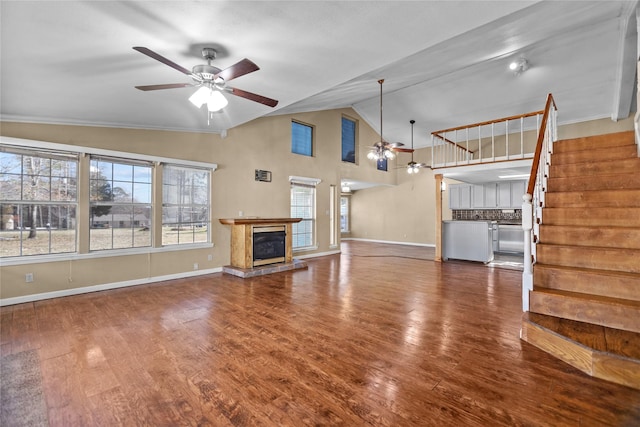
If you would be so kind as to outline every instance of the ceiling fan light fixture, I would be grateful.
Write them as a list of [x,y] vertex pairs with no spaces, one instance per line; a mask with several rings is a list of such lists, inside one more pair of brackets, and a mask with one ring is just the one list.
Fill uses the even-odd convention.
[[214,90],[211,93],[207,102],[208,112],[214,112],[218,111],[228,105],[228,101],[220,91]]
[[212,88],[208,86],[201,86],[188,100],[198,108],[200,108],[206,103],[209,112],[213,112],[218,111],[228,105],[228,101],[221,92]]
[[190,96],[189,101],[198,108],[201,108],[203,104],[207,102],[210,96],[212,89],[206,86],[201,86],[197,91]]

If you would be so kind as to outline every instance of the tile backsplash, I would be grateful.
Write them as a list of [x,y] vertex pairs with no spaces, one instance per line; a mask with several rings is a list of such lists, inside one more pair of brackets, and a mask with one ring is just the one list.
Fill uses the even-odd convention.
[[490,210],[484,209],[480,209],[478,210],[452,210],[452,220],[484,220],[497,221],[520,222],[522,221],[522,209],[505,209],[507,210],[499,209]]

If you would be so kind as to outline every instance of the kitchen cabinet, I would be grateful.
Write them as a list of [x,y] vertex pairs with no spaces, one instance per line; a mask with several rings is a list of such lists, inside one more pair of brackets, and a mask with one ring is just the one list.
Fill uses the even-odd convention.
[[526,190],[527,181],[511,181],[511,208],[518,209],[522,209],[523,199],[523,195],[525,194]]
[[522,197],[526,189],[526,181],[504,181],[502,182],[493,182],[481,184],[455,184],[450,186],[449,203],[449,209],[522,209]]
[[511,189],[511,182],[497,182],[497,201],[496,208],[511,208],[512,204]]
[[455,184],[450,186],[449,201],[449,209],[472,209],[472,184]]
[[443,260],[454,259],[474,261],[478,261],[486,263],[494,260],[493,245],[493,236],[492,223],[489,221],[443,221],[442,225],[443,239],[442,255]]

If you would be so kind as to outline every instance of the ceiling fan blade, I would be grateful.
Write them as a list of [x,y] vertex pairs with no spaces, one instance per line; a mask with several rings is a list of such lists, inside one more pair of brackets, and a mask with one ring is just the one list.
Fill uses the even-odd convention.
[[192,72],[168,59],[145,47],[133,47],[133,49],[150,57],[183,73],[191,76]]
[[391,150],[396,152],[400,152],[413,153],[414,151],[414,149],[405,148],[393,147],[392,146]]
[[259,67],[254,63],[246,58],[233,65],[219,72],[215,77],[222,77],[225,81],[229,81],[236,78],[249,73],[259,70]]
[[155,85],[135,86],[135,89],[136,88],[143,91],[147,91],[158,90],[178,88],[191,87],[195,86],[195,85],[188,83],[177,83],[173,84],[165,84]]
[[278,103],[278,101],[270,98],[239,89],[230,87],[226,87],[224,90],[234,95],[248,99],[271,107],[275,107]]

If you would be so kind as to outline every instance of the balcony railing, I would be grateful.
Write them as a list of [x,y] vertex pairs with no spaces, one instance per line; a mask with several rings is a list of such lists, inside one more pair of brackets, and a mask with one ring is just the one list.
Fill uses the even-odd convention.
[[447,167],[508,161],[533,158],[535,151],[537,136],[536,132],[539,127],[544,110],[528,113],[432,132],[432,168],[443,168]]

